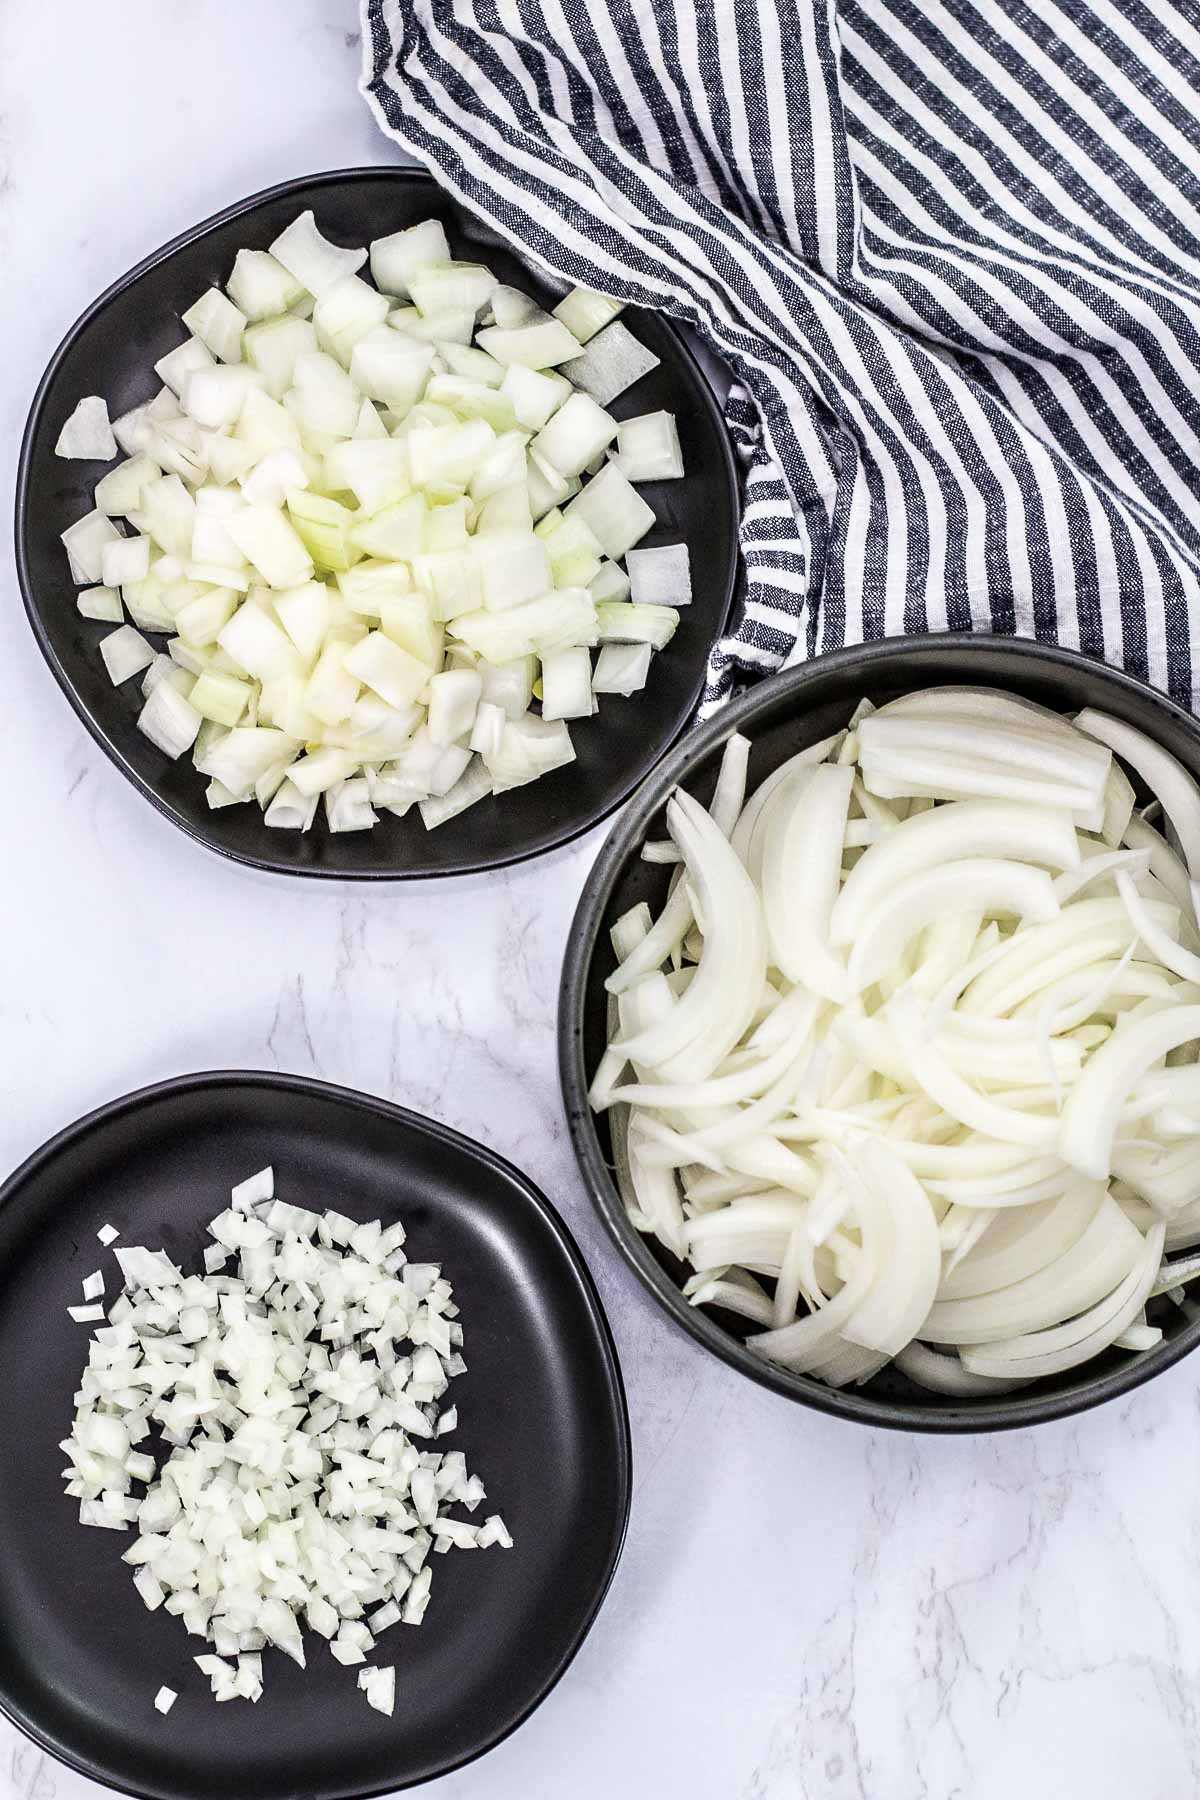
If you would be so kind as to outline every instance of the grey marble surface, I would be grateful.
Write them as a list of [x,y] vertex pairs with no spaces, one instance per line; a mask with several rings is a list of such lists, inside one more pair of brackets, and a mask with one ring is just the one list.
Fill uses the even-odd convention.
[[[480,1764],[428,1788],[432,1800],[608,1800],[612,1794],[714,1800],[1184,1800],[1200,1791],[1200,1561],[1196,1366],[1183,1365],[1123,1404],[1032,1434],[950,1442],[877,1435],[801,1412],[713,1363],[666,1323],[607,1252],[573,1168],[555,1083],[553,1026],[559,963],[571,912],[597,841],[491,879],[390,890],[300,886],[258,877],[211,858],[155,816],[85,736],[40,663],[4,548],[0,616],[0,1166],[10,1168],[58,1127],[110,1096],[173,1073],[215,1066],[258,1066],[313,1074],[400,1100],[481,1138],[525,1166],[567,1215],[602,1286],[628,1377],[637,1481],[629,1545],[609,1601],[568,1677],[527,1726]],[[10,492],[19,434],[38,374],[63,331],[92,296],[157,244],[243,194],[303,172],[390,158],[355,91],[359,49],[353,8],[330,0],[4,0],[0,8],[0,487]],[[0,1800],[81,1800],[101,1790],[59,1767],[0,1722]]]

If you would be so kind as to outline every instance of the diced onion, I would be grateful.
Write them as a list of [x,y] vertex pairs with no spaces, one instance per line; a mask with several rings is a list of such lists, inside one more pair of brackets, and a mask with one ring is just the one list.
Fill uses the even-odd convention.
[[118,446],[111,427],[106,403],[102,397],[91,396],[81,399],[63,427],[55,447],[55,454],[61,458],[103,461],[109,461],[116,457]]
[[[432,1448],[434,1439],[457,1426],[457,1410],[442,1405],[450,1379],[465,1370],[457,1311],[439,1265],[407,1261],[403,1226],[308,1210],[279,1200],[269,1167],[233,1187],[229,1206],[210,1222],[204,1275],[185,1274],[162,1252],[134,1245],[116,1253],[124,1287],[93,1336],[70,1435],[61,1445],[69,1464],[63,1478],[85,1525],[138,1533],[124,1556],[145,1607],[179,1614],[188,1631],[208,1640],[214,1652],[194,1658],[218,1702],[259,1699],[263,1691],[262,1650],[271,1644],[305,1667],[305,1625],[346,1665],[365,1664],[377,1634],[399,1621],[419,1625],[430,1598],[430,1551],[513,1544],[498,1514],[481,1527],[451,1513],[457,1503],[471,1514],[485,1495],[460,1452]],[[370,1704],[390,1715],[394,1704],[394,1669],[367,1665],[358,1681]],[[77,1319],[101,1322],[105,1307],[69,1308]],[[167,1454],[135,1450],[156,1432]],[[177,1696],[163,1687],[155,1704],[165,1713]],[[234,1257],[236,1274],[217,1273]]]
[[[147,670],[139,729],[170,758],[190,751],[213,811],[255,802],[271,830],[308,831],[319,807],[330,832],[357,831],[416,808],[426,830],[573,760],[569,725],[598,711],[602,696],[641,692],[692,594],[686,544],[641,550],[627,573],[621,560],[657,522],[632,482],[677,478],[684,467],[673,415],[660,411],[619,423],[605,405],[658,361],[617,318],[621,304],[577,288],[550,314],[480,264],[452,259],[442,223],[431,219],[374,241],[368,250],[330,242],[308,210],[263,250],[239,250],[225,290],[210,286],[180,316],[188,335],[154,364],[159,390],[111,426],[101,397],[82,400],[60,439],[60,455],[125,456],[96,483],[94,510],[62,533],[81,617],[118,625],[100,649],[115,685]],[[141,631],[169,635],[158,658]]]

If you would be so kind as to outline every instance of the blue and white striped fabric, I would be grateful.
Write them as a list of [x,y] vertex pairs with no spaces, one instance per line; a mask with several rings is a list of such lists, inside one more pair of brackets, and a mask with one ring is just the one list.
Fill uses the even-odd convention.
[[743,614],[713,652],[704,711],[761,673],[844,643],[900,633],[976,628],[1059,641],[1125,667],[1191,704],[1200,622],[1200,11],[1192,0],[589,0],[364,0],[364,90],[386,131],[548,272],[692,323],[727,361],[736,377],[728,414],[746,469],[741,543],[748,577]]

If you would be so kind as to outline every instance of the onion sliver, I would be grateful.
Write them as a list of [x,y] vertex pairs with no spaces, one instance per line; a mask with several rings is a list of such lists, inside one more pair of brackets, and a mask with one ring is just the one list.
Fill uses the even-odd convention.
[[920,1011],[910,995],[898,995],[888,1006],[888,1016],[895,1031],[914,1081],[948,1114],[970,1128],[1002,1142],[1025,1145],[1031,1148],[1050,1148],[1058,1140],[1058,1119],[1040,1116],[998,1104],[971,1087],[950,1067],[934,1043],[926,1040]]
[[865,1246],[854,1272],[835,1296],[819,1311],[798,1319],[784,1327],[750,1337],[746,1346],[753,1352],[796,1372],[803,1372],[812,1367],[839,1337],[868,1292],[875,1275],[875,1265]]
[[759,1325],[769,1325],[774,1315],[773,1300],[760,1288],[753,1288],[736,1281],[720,1279],[704,1279],[687,1296],[693,1306],[713,1306],[734,1312]]
[[845,1325],[842,1334],[850,1342],[892,1357],[920,1331],[932,1307],[941,1272],[941,1248],[932,1212],[919,1182],[881,1143],[867,1141],[856,1154],[855,1167],[862,1183],[858,1206],[868,1195],[885,1217],[890,1241],[887,1253],[887,1279],[879,1279]]
[[759,866],[756,861],[751,868],[750,846],[758,823],[765,809],[785,781],[799,768],[821,764],[842,743],[845,733],[837,733],[805,749],[783,763],[765,779],[749,798],[730,837],[734,849],[746,864],[753,876],[757,876]]
[[1010,721],[998,728],[976,721],[966,737],[961,721],[953,718],[933,721],[881,711],[862,721],[858,729],[864,759],[894,750],[947,755],[951,776],[965,749],[969,758],[1029,771],[1036,779],[1048,776],[1097,794],[1106,782],[1111,756],[1077,736],[1072,738]]
[[937,1301],[922,1327],[921,1338],[932,1343],[970,1345],[993,1341],[1051,1325],[1080,1313],[1107,1295],[1123,1280],[1140,1255],[1144,1240],[1116,1203],[1106,1196],[1077,1240],[1053,1260],[1010,1285],[974,1296]]
[[673,1174],[667,1169],[656,1169],[645,1160],[644,1123],[634,1114],[630,1120],[626,1141],[630,1178],[638,1205],[659,1237],[681,1257],[684,1251],[683,1215]]
[[895,1359],[897,1367],[919,1386],[946,1395],[963,1398],[997,1395],[1027,1385],[1019,1378],[998,1378],[977,1374],[966,1370],[958,1356],[941,1354],[914,1339]]
[[940,1301],[967,1299],[1012,1286],[1063,1255],[1080,1238],[1097,1211],[1105,1193],[1101,1185],[1075,1179],[1059,1199],[998,1212],[983,1235],[954,1269],[945,1275],[939,1287]]
[[668,826],[683,855],[691,879],[696,883],[709,930],[697,976],[670,1016],[641,1035],[619,1045],[632,1060],[663,1069],[668,1078],[704,1080],[739,1040],[753,1013],[766,970],[766,937],[759,898],[736,854],[709,815],[682,792],[668,804]]
[[830,914],[838,893],[845,828],[853,781],[853,770],[825,764],[797,772],[779,793],[766,828],[762,856],[762,901],[773,964],[791,981],[802,983],[816,993],[838,1002],[847,998],[847,970],[842,960],[832,954],[828,942]]
[[[1102,958],[1124,954],[1131,935],[1127,912],[1119,898],[1077,901],[1056,920],[1026,928],[1008,940],[1007,954],[994,956],[990,966],[976,975],[960,999],[963,1011],[993,1017],[1003,1016],[1024,1000],[1067,975]],[[1179,916],[1173,906],[1147,901],[1149,915],[1169,928],[1176,924]]]
[[1130,765],[1158,800],[1178,836],[1190,877],[1194,880],[1200,878],[1200,787],[1172,755],[1138,729],[1094,709],[1086,709],[1077,715],[1074,722],[1077,729],[1103,743]]
[[1148,1231],[1138,1260],[1118,1289],[1086,1312],[1060,1326],[992,1344],[989,1348],[965,1348],[960,1352],[964,1367],[971,1373],[1002,1378],[1039,1379],[1085,1363],[1115,1341],[1137,1317],[1150,1294],[1163,1252],[1165,1225],[1160,1221]]
[[1149,854],[1151,872],[1181,908],[1185,915],[1195,916],[1195,902],[1187,871],[1167,842],[1145,819],[1134,813],[1126,826],[1122,840],[1128,847],[1145,849]]
[[1200,981],[1200,957],[1179,944],[1152,917],[1130,874],[1122,868],[1116,875],[1117,889],[1129,915],[1131,924],[1140,939],[1157,960],[1183,980],[1195,983]]
[[1018,857],[1025,862],[1057,870],[1078,869],[1080,856],[1076,833],[1068,814],[1001,801],[957,801],[909,819],[864,854],[847,877],[833,909],[829,936],[836,946],[852,942],[876,908],[902,880],[965,858]]
[[948,685],[902,695],[876,709],[881,716],[922,717],[953,720],[971,726],[983,721],[991,724],[1012,723],[1025,730],[1038,730],[1069,742],[1077,740],[1075,724],[1055,712],[1021,696],[1003,693],[995,689],[955,685]]
[[[616,1088],[611,1095],[612,1100],[636,1105],[643,1104],[663,1109],[683,1108],[697,1110],[759,1099],[797,1059],[796,1039],[791,1037],[770,1054],[731,1074],[714,1076],[705,1082],[682,1087],[656,1083],[634,1084]],[[812,998],[804,996],[811,1013],[815,1016],[816,1004]],[[802,1044],[807,1034],[802,1031],[796,1034]]]
[[1165,1055],[1200,1036],[1200,1005],[1191,1005],[1139,1018],[1123,1020],[1108,1041],[1093,1054],[1064,1107],[1059,1138],[1060,1155],[1081,1173],[1105,1181],[1110,1175],[1113,1143],[1121,1110],[1137,1080]]
[[1011,860],[975,858],[949,862],[896,884],[886,899],[881,899],[870,920],[857,934],[848,962],[849,987],[858,994],[887,972],[917,933],[946,913],[979,908],[996,915],[1018,916],[1029,923],[1041,923],[1058,916],[1060,908],[1049,876],[1043,871]]
[[714,821],[725,836],[729,837],[744,806],[750,746],[750,741],[739,733],[733,733],[727,741],[724,750],[712,801],[709,809]]

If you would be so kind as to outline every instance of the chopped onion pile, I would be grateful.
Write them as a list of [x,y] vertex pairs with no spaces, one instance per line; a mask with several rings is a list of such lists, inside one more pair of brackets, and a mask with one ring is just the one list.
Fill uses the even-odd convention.
[[[259,1698],[263,1690],[261,1651],[272,1644],[305,1667],[304,1625],[329,1642],[332,1655],[344,1665],[363,1665],[378,1636],[394,1623],[421,1624],[431,1593],[429,1553],[513,1543],[499,1514],[479,1526],[449,1515],[456,1502],[473,1512],[486,1495],[479,1477],[468,1475],[463,1453],[423,1447],[457,1428],[457,1410],[443,1403],[450,1379],[466,1370],[451,1287],[435,1264],[407,1262],[402,1225],[358,1224],[335,1211],[315,1212],[276,1200],[271,1169],[234,1188],[230,1207],[211,1222],[204,1275],[184,1275],[164,1254],[139,1247],[115,1251],[125,1286],[91,1341],[71,1435],[64,1443],[66,1492],[80,1501],[80,1523],[139,1534],[124,1556],[147,1608],[164,1606],[213,1649],[194,1659],[219,1701]],[[370,1706],[392,1712],[395,1671],[374,1666],[358,1680]],[[141,1448],[155,1427],[171,1452],[163,1463]]]
[[[636,483],[682,477],[683,462],[673,414],[658,411],[618,422],[604,408],[658,363],[617,318],[619,303],[577,288],[550,315],[478,264],[452,261],[442,225],[433,219],[353,251],[328,243],[305,212],[265,251],[241,250],[225,290],[210,288],[181,317],[191,336],[154,365],[163,387],[109,427],[104,401],[89,396],[64,427],[58,454],[123,459],[97,482],[94,510],[63,533],[82,616],[116,625],[99,646],[114,685],[142,676],[141,730],[172,760],[190,753],[213,809],[256,801],[270,827],[307,831],[321,800],[332,832],[371,829],[380,810],[404,816],[415,803],[430,830],[487,796],[530,782],[575,758],[569,723],[597,712],[601,695],[639,692],[692,594],[686,544],[635,549],[656,522]],[[167,634],[157,651],[145,634]]]
[[[1164,1252],[1200,1243],[1200,943],[1195,898],[1200,871],[1200,788],[1172,756],[1133,727],[1089,709],[1071,721],[1001,691],[945,687],[855,709],[849,728],[787,760],[746,798],[747,740],[730,738],[709,812],[679,789],[666,807],[670,842],[646,844],[647,860],[680,864],[657,920],[643,902],[613,927],[609,1046],[592,1081],[592,1107],[610,1111],[615,1169],[632,1221],[693,1269],[684,1293],[752,1321],[754,1353],[837,1386],[865,1382],[892,1359],[921,1386],[954,1395],[994,1394],[1082,1364],[1113,1346],[1140,1353],[1162,1338],[1144,1314],[1148,1299],[1200,1274],[1200,1257],[1163,1264]],[[1154,797],[1139,814],[1131,775]],[[1146,821],[1161,806],[1166,836]]]

